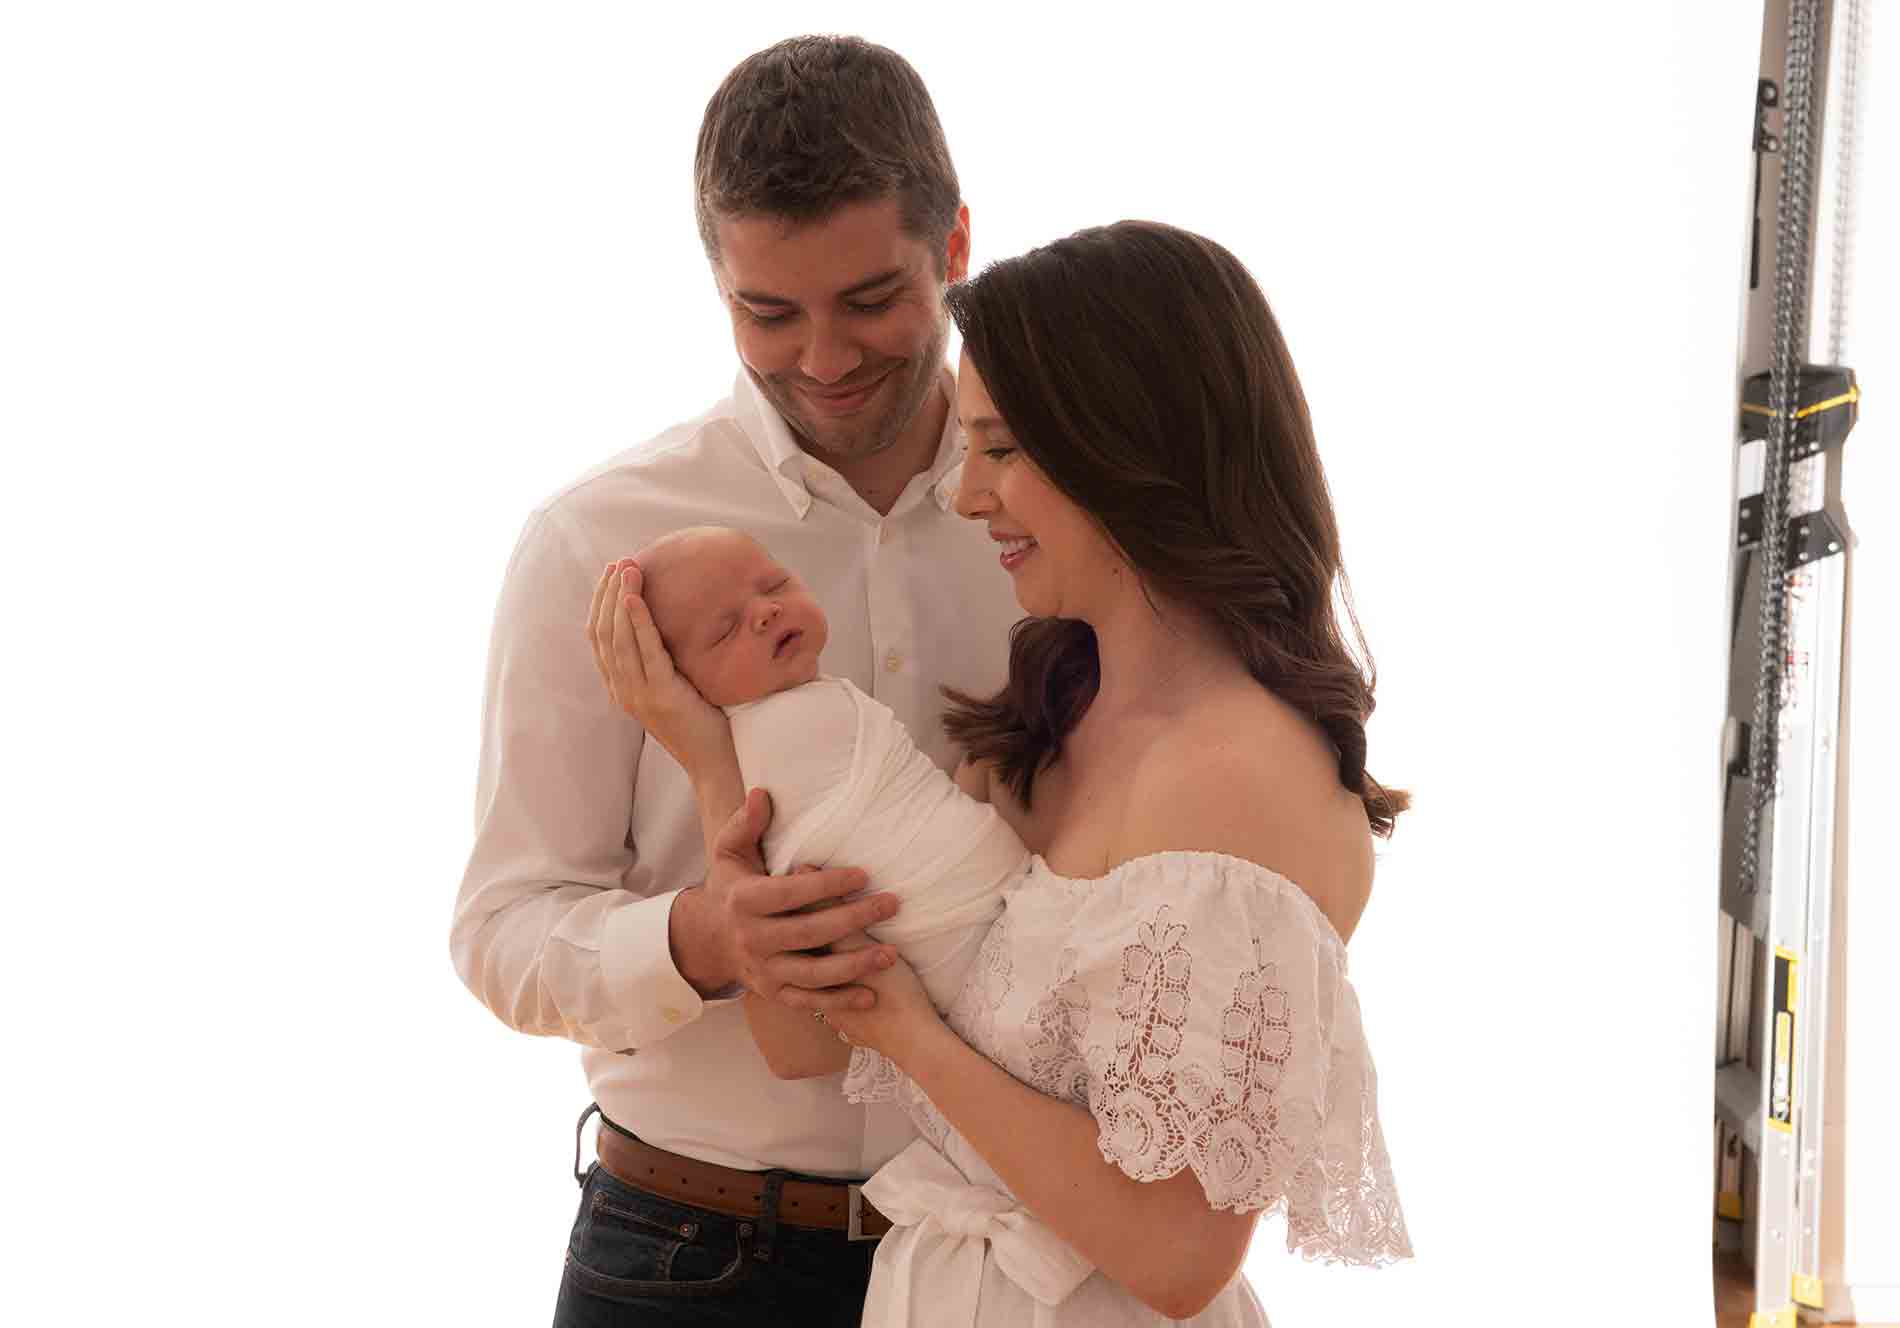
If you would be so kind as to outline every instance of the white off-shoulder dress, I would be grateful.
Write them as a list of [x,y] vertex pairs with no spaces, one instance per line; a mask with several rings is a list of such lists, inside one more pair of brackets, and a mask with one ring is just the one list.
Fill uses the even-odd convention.
[[[1377,1113],[1376,1078],[1341,940],[1312,900],[1297,886],[1258,864],[1221,854],[1175,851],[1138,858],[1093,881],[1061,877],[1036,856],[1012,885],[946,1020],[971,1046],[1023,1082],[1050,1096],[1085,1106],[1098,1122],[1101,1156],[1137,1180],[1154,1182],[1191,1169],[1214,1208],[1283,1216],[1288,1249],[1312,1259],[1379,1266],[1412,1254]],[[1092,1266],[1024,1207],[911,1080],[877,1053],[855,1049],[844,1089],[854,1101],[898,1099],[922,1136],[870,1178],[864,1193],[896,1224],[878,1246],[863,1322],[867,1325],[1023,1325],[1074,1328],[1170,1323]],[[1194,1325],[1265,1325],[1268,1318],[1244,1277],[1237,1276],[1199,1316]]]

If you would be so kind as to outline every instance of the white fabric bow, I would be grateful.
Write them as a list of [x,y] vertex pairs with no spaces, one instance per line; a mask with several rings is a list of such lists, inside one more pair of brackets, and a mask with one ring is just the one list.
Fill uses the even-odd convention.
[[[895,1254],[889,1261],[880,1256],[872,1278],[885,1284],[882,1322],[918,1325],[975,1324],[987,1242],[1001,1271],[1040,1303],[1053,1306],[1063,1301],[1094,1271],[1095,1267],[1006,1193],[968,1181],[940,1151],[926,1140],[916,1141],[874,1174],[862,1191],[895,1225],[883,1239]],[[872,1300],[880,1299],[874,1284]]]

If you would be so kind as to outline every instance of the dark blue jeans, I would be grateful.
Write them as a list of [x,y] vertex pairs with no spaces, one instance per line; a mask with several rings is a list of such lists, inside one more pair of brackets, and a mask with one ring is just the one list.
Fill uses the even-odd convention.
[[742,1219],[653,1196],[622,1183],[595,1163],[587,1170],[565,1260],[553,1328],[629,1328],[633,1325],[831,1325],[854,1328],[860,1323],[875,1241],[850,1242],[843,1231],[788,1226],[771,1214],[755,1219]]

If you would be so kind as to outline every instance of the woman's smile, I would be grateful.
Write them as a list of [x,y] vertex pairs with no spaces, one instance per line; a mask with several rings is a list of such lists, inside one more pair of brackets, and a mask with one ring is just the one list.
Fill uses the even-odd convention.
[[1010,537],[993,534],[992,538],[1003,544],[1000,562],[1004,569],[1012,572],[1019,567],[1039,545],[1035,538],[1026,536]]

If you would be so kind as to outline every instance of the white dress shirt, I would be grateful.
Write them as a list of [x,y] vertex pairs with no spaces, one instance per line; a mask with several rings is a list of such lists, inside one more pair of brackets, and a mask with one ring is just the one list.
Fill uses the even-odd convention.
[[[808,583],[830,621],[821,670],[849,680],[893,710],[932,759],[949,769],[956,753],[941,729],[941,683],[987,696],[1006,679],[1009,628],[1021,615],[987,532],[952,511],[964,445],[952,411],[935,458],[881,518],[834,470],[800,450],[783,420],[741,371],[731,398],[592,470],[539,506],[527,520],[504,577],[490,646],[472,853],[455,907],[450,950],[467,987],[512,1028],[580,1042],[592,1095],[608,1118],[661,1148],[728,1166],[866,1177],[914,1136],[893,1106],[847,1103],[838,1076],[792,1082],[775,1079],[751,1039],[737,998],[701,1000],[671,960],[668,918],[676,891],[704,879],[705,859],[692,789],[681,768],[610,700],[583,634],[594,588],[605,565],[671,530],[710,522],[745,530]],[[946,368],[942,388],[953,402],[954,381]]]

